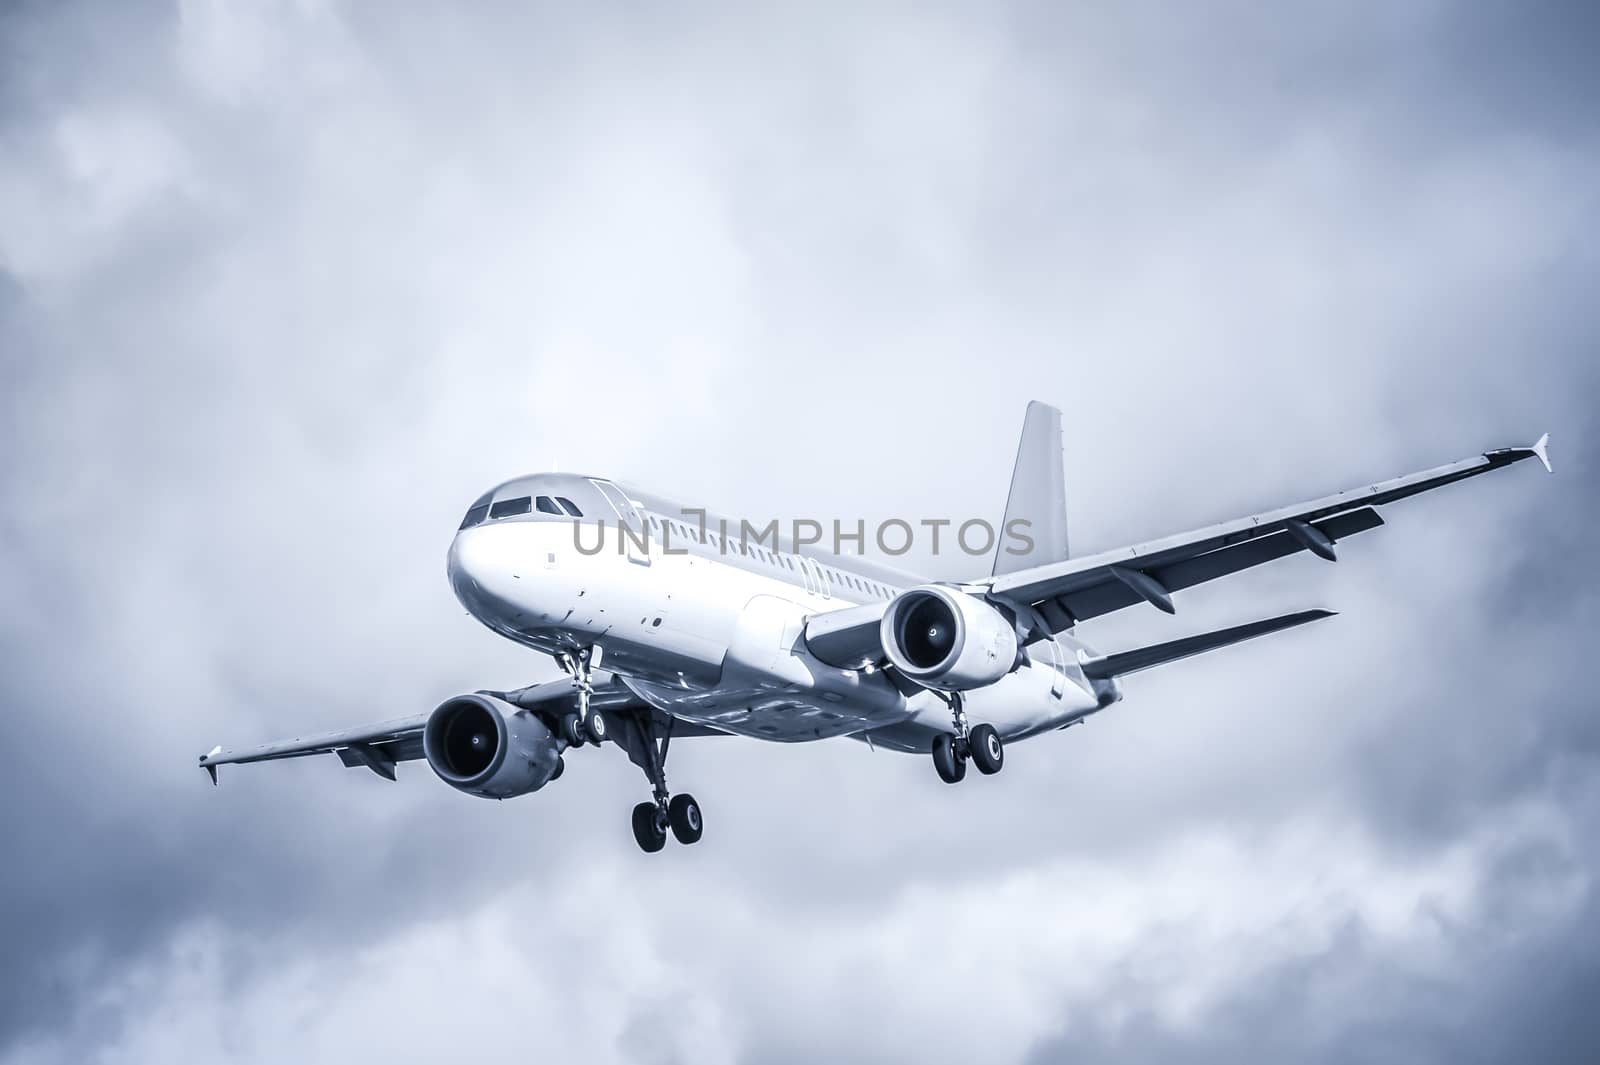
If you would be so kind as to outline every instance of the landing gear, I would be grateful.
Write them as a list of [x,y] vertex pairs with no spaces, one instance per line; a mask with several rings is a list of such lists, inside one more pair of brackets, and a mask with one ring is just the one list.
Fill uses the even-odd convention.
[[937,773],[944,782],[951,784],[960,782],[966,774],[966,759],[958,753],[956,737],[949,733],[940,733],[935,736],[932,742],[932,756]]
[[703,823],[700,807],[690,794],[680,794],[671,798],[668,808],[668,816],[672,833],[681,844],[689,845],[698,841],[703,831]]
[[687,845],[699,842],[703,832],[703,816],[696,800],[689,794],[671,795],[667,786],[664,768],[671,736],[671,718],[659,723],[650,709],[614,714],[611,723],[616,727],[611,739],[628,751],[630,760],[644,771],[652,786],[654,801],[637,804],[633,811],[632,824],[635,838],[642,850],[653,853],[662,849],[669,831],[681,843]]
[[969,756],[981,773],[991,775],[998,773],[1003,766],[1004,756],[1004,747],[995,729],[990,724],[981,724],[972,729],[968,741]]
[[666,814],[655,802],[641,802],[632,810],[632,828],[637,842],[641,849],[647,853],[653,853],[662,850],[667,839],[668,819]]
[[570,747],[580,746],[586,741],[598,747],[606,738],[606,722],[600,713],[591,709],[590,702],[593,691],[593,671],[598,669],[602,656],[602,648],[597,645],[572,652],[564,652],[556,657],[560,667],[572,677],[578,694],[579,707],[577,713],[563,718],[561,725],[562,735]]
[[605,717],[599,710],[590,709],[586,723],[583,716],[576,712],[565,714],[560,721],[560,735],[569,747],[580,747],[586,742],[599,746],[607,737]]
[[1004,745],[994,727],[986,723],[970,728],[963,706],[962,693],[954,692],[948,696],[952,717],[952,732],[940,733],[933,738],[931,752],[936,771],[943,782],[953,784],[959,782],[965,777],[968,759],[985,775],[997,774],[1004,765]]

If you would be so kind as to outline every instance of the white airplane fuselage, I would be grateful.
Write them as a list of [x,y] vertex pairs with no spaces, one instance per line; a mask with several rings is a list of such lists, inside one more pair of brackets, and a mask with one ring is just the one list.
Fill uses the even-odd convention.
[[[880,670],[837,668],[810,655],[802,635],[807,616],[893,596],[926,581],[860,558],[796,551],[790,543],[739,541],[740,522],[691,512],[669,501],[598,478],[544,473],[506,483],[481,499],[449,547],[448,574],[457,599],[483,625],[518,643],[549,655],[601,647],[603,664],[643,700],[679,719],[758,739],[795,743],[847,735],[893,749],[926,754],[934,736],[951,728],[951,708],[940,695],[922,688],[907,696]],[[1007,741],[1070,725],[1121,698],[1114,681],[1089,681],[1078,666],[1083,645],[1067,634],[1026,647],[1027,663],[992,684],[964,693],[964,709],[971,720],[989,722]],[[582,516],[556,508],[556,499]]]
[[[664,766],[673,736],[738,735],[783,743],[843,737],[930,757],[937,776],[949,785],[964,780],[969,763],[984,777],[1003,770],[1007,743],[1079,722],[1121,698],[1116,678],[1333,617],[1329,608],[1305,609],[1097,655],[1073,635],[1078,623],[1131,607],[1174,614],[1173,593],[1300,553],[1336,563],[1345,539],[1385,524],[1378,507],[1533,458],[1549,470],[1548,433],[1529,446],[1497,448],[1435,467],[1125,547],[1075,557],[1068,549],[1059,409],[1034,401],[1028,405],[1001,528],[1027,530],[995,554],[990,573],[960,582],[934,582],[869,560],[810,548],[822,531],[815,521],[792,523],[797,543],[781,538],[777,521],[757,528],[596,477],[543,473],[502,483],[471,504],[448,551],[448,578],[471,616],[502,636],[554,658],[569,677],[502,691],[483,689],[447,698],[430,712],[230,751],[217,746],[198,760],[215,784],[220,766],[330,753],[392,781],[399,763],[422,758],[442,781],[462,793],[496,801],[533,793],[563,776],[567,752],[612,743],[644,772],[653,797],[632,807],[634,841],[647,853],[702,839],[704,818],[693,795],[668,789]],[[836,523],[833,541],[865,547],[864,521],[848,538]]]

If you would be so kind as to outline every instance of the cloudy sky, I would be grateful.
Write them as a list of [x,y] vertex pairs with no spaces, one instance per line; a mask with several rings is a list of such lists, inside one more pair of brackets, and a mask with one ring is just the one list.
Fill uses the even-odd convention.
[[[220,3],[40,3],[0,10],[0,798],[0,1063],[546,1060],[612,1062],[995,1061],[1592,1061],[1600,1042],[1600,778],[1594,689],[1600,157],[1595,8],[1502,3],[794,5]],[[642,856],[626,828],[644,778],[610,747],[576,760],[557,787],[499,805],[455,794],[415,763],[393,785],[325,758],[230,771],[214,791],[192,762],[200,751],[425,711],[456,691],[525,685],[555,672],[466,618],[444,582],[444,550],[463,509],[491,482],[549,467],[611,475],[737,514],[998,516],[1027,399],[1063,406],[1074,546],[1103,549],[1553,433],[1557,478],[1524,466],[1388,509],[1389,527],[1348,544],[1337,567],[1299,558],[1185,594],[1177,618],[1133,610],[1081,630],[1107,650],[1314,604],[1341,610],[1337,620],[1129,680],[1126,701],[1085,727],[1015,748],[1003,776],[948,789],[925,761],[845,743],[791,747],[722,740],[675,746],[671,778],[707,808],[705,842]]]

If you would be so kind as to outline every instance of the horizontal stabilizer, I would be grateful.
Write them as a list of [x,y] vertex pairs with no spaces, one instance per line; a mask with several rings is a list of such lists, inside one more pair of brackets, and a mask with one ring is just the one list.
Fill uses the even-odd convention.
[[1336,612],[1322,609],[1313,609],[1192,636],[1130,651],[1086,659],[1081,664],[1084,674],[1091,679],[1107,679],[1175,661],[1225,646],[1332,616]]

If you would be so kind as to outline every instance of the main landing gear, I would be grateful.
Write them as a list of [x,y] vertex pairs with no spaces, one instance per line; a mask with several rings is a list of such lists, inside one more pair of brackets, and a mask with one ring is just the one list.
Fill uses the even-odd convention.
[[[578,710],[562,715],[554,725],[569,749],[591,743],[598,746],[608,738],[626,751],[630,760],[644,771],[652,786],[654,799],[634,806],[631,819],[634,836],[642,850],[652,853],[664,848],[669,833],[685,845],[700,841],[703,831],[703,816],[697,801],[689,794],[671,795],[667,787],[664,768],[671,735],[671,718],[663,717],[659,722],[650,707],[614,707],[610,719],[590,703],[594,690],[593,674],[599,667],[603,650],[598,646],[562,652],[555,657],[559,665],[572,679],[578,696]],[[564,770],[564,761],[559,758],[550,779],[557,779]]]
[[652,712],[647,709],[620,721],[615,740],[628,750],[630,759],[644,771],[652,786],[654,799],[635,806],[632,812],[632,826],[636,841],[644,852],[653,853],[663,849],[669,832],[683,845],[699,842],[703,832],[703,816],[697,801],[689,794],[671,795],[667,787],[664,767],[671,737],[671,722],[659,727]]
[[562,669],[572,677],[578,694],[579,706],[577,712],[564,715],[559,722],[561,736],[570,747],[580,747],[587,741],[598,747],[606,737],[607,724],[604,715],[589,705],[593,690],[593,671],[599,668],[603,648],[596,646],[572,652],[564,652],[556,658]]
[[952,732],[940,733],[933,738],[931,752],[936,772],[944,782],[954,784],[964,779],[969,759],[985,775],[992,775],[1002,770],[1004,759],[1004,745],[994,727],[986,723],[970,728],[962,703],[961,692],[952,692],[948,698],[952,716]]
[[648,854],[663,850],[670,827],[671,834],[681,843],[687,845],[697,842],[701,837],[703,830],[702,814],[697,802],[690,794],[680,794],[671,798],[664,810],[658,802],[642,802],[634,807],[632,815],[632,827],[638,845]]

